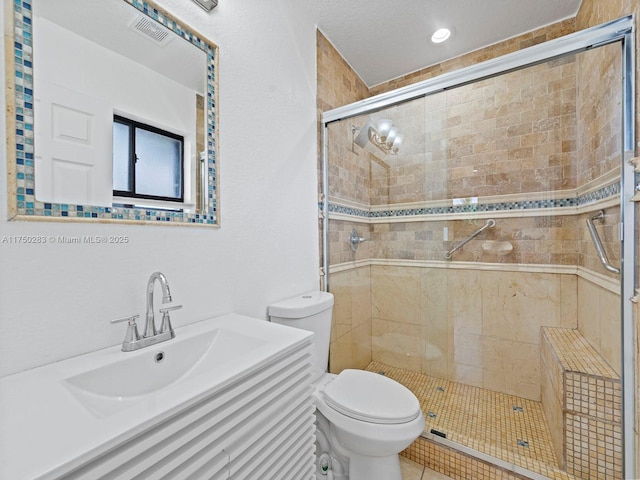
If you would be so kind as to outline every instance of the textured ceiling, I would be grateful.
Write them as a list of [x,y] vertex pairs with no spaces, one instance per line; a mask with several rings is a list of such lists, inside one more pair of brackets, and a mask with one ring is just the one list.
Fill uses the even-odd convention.
[[[393,1],[371,0],[302,0],[316,20],[318,27],[368,86],[373,86],[414,71],[564,19],[575,16],[582,0],[399,0]],[[455,35],[444,44],[436,45],[429,41],[432,33],[442,26],[454,27]]]

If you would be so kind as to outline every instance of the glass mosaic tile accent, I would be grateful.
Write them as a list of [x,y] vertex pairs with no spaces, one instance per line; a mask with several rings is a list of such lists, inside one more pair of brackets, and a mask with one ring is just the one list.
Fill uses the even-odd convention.
[[9,160],[15,163],[17,215],[95,219],[113,219],[135,221],[152,221],[158,223],[212,225],[217,225],[217,186],[215,77],[216,47],[190,30],[182,26],[167,13],[147,1],[135,0],[124,0],[141,12],[159,22],[172,31],[205,52],[207,59],[207,94],[206,107],[208,123],[207,134],[208,168],[209,184],[207,193],[209,210],[206,214],[200,214],[139,208],[109,207],[102,207],[66,204],[53,204],[40,202],[35,199],[34,162],[33,97],[32,9],[30,0],[13,0],[14,42],[14,74],[16,138],[15,158]]
[[366,210],[358,209],[335,204],[329,202],[329,212],[334,213],[343,214],[358,217],[370,218],[370,212]]
[[583,206],[598,201],[620,195],[620,183],[618,182],[573,198],[532,200],[516,202],[501,202],[493,203],[443,206],[439,207],[411,208],[394,208],[390,206],[388,210],[376,211],[369,211],[344,206],[329,202],[328,209],[330,213],[349,215],[362,218],[389,218],[421,216],[481,212],[518,211],[536,209],[552,209]]
[[619,195],[621,191],[620,183],[618,182],[602,188],[592,192],[587,193],[578,197],[578,205],[582,206],[597,201],[611,197]]

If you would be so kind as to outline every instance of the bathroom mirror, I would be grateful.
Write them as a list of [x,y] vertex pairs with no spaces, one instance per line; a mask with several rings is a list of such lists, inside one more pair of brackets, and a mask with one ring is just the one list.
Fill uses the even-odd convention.
[[15,220],[63,220],[217,226],[218,219],[216,84],[217,47],[153,3],[139,0],[24,0],[12,2],[13,12],[6,11],[8,33],[14,40],[14,61],[7,62],[8,194],[9,218]]

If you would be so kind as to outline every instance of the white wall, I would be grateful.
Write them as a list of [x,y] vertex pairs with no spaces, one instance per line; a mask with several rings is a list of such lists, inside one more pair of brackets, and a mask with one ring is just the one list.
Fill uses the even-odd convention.
[[[26,222],[7,222],[6,177],[0,174],[0,375],[5,375],[122,342],[125,327],[109,325],[109,319],[131,313],[144,313],[146,280],[154,270],[166,273],[175,300],[186,307],[173,316],[174,327],[231,311],[266,319],[266,306],[275,300],[318,287],[318,266],[315,81],[315,26],[294,0],[245,0],[223,1],[209,14],[186,0],[158,0],[159,4],[220,46],[219,90],[220,229],[178,227]],[[130,238],[127,245],[28,245],[3,243],[8,237],[22,235],[93,235],[122,234]],[[4,117],[0,129],[6,132]],[[6,151],[4,135],[1,150]],[[4,60],[0,64],[4,79]]]

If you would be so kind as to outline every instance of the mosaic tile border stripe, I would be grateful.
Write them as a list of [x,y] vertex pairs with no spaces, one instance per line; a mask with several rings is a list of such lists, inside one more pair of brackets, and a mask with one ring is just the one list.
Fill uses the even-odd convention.
[[531,200],[519,202],[501,202],[493,203],[434,207],[390,209],[381,211],[370,211],[341,205],[330,202],[328,206],[329,213],[333,213],[368,219],[377,218],[391,218],[436,215],[464,213],[507,211],[517,211],[537,209],[550,209],[585,206],[594,202],[610,198],[620,194],[620,183],[617,182],[591,192],[571,198],[551,199]]
[[215,78],[216,51],[215,46],[179,24],[168,14],[145,1],[135,0],[124,0],[139,11],[159,22],[172,31],[206,53],[207,61],[207,124],[208,178],[209,184],[207,194],[210,209],[205,215],[148,208],[102,207],[68,204],[43,203],[35,199],[34,157],[33,92],[33,53],[32,6],[30,0],[13,0],[15,114],[15,136],[16,140],[15,163],[16,191],[16,215],[87,219],[113,219],[140,222],[150,221],[170,224],[217,225],[217,184]]
[[[364,218],[371,218],[371,211],[348,207],[336,204],[330,202],[328,206],[329,213],[335,213],[347,215]],[[318,208],[322,209],[322,203],[320,203]]]

